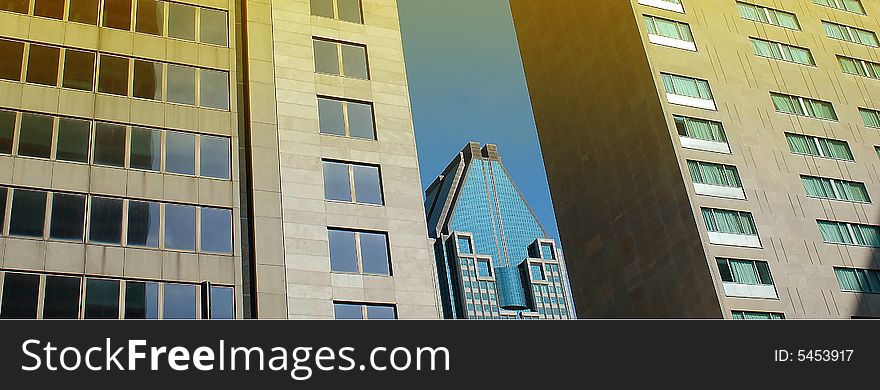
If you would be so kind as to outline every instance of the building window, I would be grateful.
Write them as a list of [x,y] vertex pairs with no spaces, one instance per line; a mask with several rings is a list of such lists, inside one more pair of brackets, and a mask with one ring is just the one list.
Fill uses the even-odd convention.
[[160,213],[160,204],[156,202],[142,201],[138,201],[130,200],[128,206],[127,245],[136,247],[159,248]]
[[311,14],[317,16],[335,19],[355,23],[362,24],[363,20],[362,9],[360,0],[311,0]]
[[684,9],[681,3],[681,0],[639,0],[639,4],[653,7],[667,10],[680,13],[684,13]]
[[838,55],[837,58],[843,72],[845,73],[873,79],[880,79],[880,64],[869,61],[862,60]]
[[168,64],[167,69],[167,81],[166,85],[167,101],[170,102],[191,105],[195,104],[195,97],[196,69],[192,67]]
[[193,206],[173,204],[165,204],[165,232],[164,241],[166,249],[170,249],[188,251],[194,251],[196,248],[196,208]]
[[375,140],[376,136],[374,123],[373,108],[371,104],[324,97],[318,97],[318,103],[320,132],[323,134],[335,135],[356,138]]
[[828,243],[837,244],[873,247],[880,247],[880,227],[876,226],[853,223],[819,220],[818,219],[817,223],[824,242]]
[[200,176],[220,179],[229,180],[231,176],[230,169],[231,165],[230,146],[230,139],[225,137],[218,137],[214,136],[200,135],[200,148],[199,152],[200,158]]
[[126,281],[124,319],[159,319],[159,289],[160,287],[159,283]]
[[835,140],[825,138],[802,135],[798,134],[786,133],[786,138],[791,152],[795,154],[805,155],[809,156],[850,161],[854,161],[853,155],[848,145],[845,141]]
[[707,228],[711,232],[756,236],[758,233],[751,213],[738,211],[708,208],[702,208],[702,212]]
[[161,171],[161,155],[162,151],[161,144],[162,131],[146,128],[132,127],[130,134],[130,146],[129,167],[135,169],[140,169],[154,171]]
[[62,87],[87,91],[93,91],[94,82],[96,57],[95,52],[82,51],[70,49],[64,50],[64,68],[62,80]]
[[129,74],[129,58],[101,54],[99,57],[100,59],[98,75],[98,92],[124,96],[128,96]]
[[47,206],[47,193],[43,191],[25,190],[18,189],[13,192],[10,219],[9,234],[13,236],[43,238],[44,234],[44,224]]
[[541,258],[545,260],[556,260],[556,255],[554,246],[550,243],[540,243]]
[[120,283],[118,280],[86,278],[85,301],[85,307],[84,318],[89,319],[119,319],[119,305]]
[[362,45],[332,41],[317,38],[313,38],[316,72],[333,75],[363,79],[369,79],[369,75],[367,62],[366,47]]
[[472,243],[470,238],[466,236],[457,236],[458,248],[458,253],[463,254],[474,254]]
[[77,277],[46,276],[45,280],[42,319],[75,319],[79,318],[79,305],[80,299],[81,279]]
[[773,285],[768,263],[763,261],[728,259],[718,258],[717,263],[723,281],[732,283],[752,285]]
[[376,304],[347,303],[341,302],[334,302],[334,311],[335,319],[340,320],[361,320],[365,319],[372,320],[391,320],[397,318],[396,309],[394,305]]
[[20,81],[22,76],[24,49],[24,43],[5,39],[0,39],[0,52],[4,53],[0,61],[0,79],[16,81]]
[[230,209],[225,209],[202,207],[200,210],[200,249],[202,252],[223,253],[232,253],[232,239],[231,235],[232,229],[232,213]]
[[325,161],[323,161],[325,189],[325,199],[330,200],[379,205],[383,205],[381,178],[379,167],[370,165]]
[[33,44],[29,44],[28,59],[26,82],[31,83],[57,87],[59,70],[60,52],[60,48]]
[[784,314],[780,313],[770,312],[741,311],[740,311],[732,311],[732,318],[739,320],[780,320],[785,319]]
[[194,319],[198,318],[197,286],[193,285],[165,283],[163,291],[163,319]]
[[859,107],[859,111],[865,125],[865,126],[873,128],[880,128],[880,111],[870,109],[860,108]]
[[829,7],[853,13],[864,15],[866,14],[864,7],[861,0],[813,0],[814,3],[820,5]]
[[200,107],[212,108],[229,111],[229,86],[228,73],[224,71],[211,70],[202,68],[199,72],[200,80],[200,90],[199,94],[200,98]]
[[168,3],[168,36],[173,38],[194,41],[196,33],[196,7],[178,3]]
[[492,268],[491,263],[489,259],[476,259],[476,271],[477,277],[488,278],[492,277]]
[[89,221],[89,243],[114,244],[118,245],[122,243],[122,221],[123,201],[120,199],[96,197],[92,197],[90,206],[91,210]]
[[91,128],[91,121],[67,118],[59,118],[58,125],[58,130],[55,155],[56,160],[84,163],[89,163],[89,151]]
[[70,0],[69,5],[68,21],[93,25],[97,25],[99,9],[99,0]]
[[29,6],[29,0],[4,0],[0,2],[0,10],[13,12],[27,14]]
[[801,175],[807,196],[812,197],[826,199],[866,203],[871,203],[865,184],[852,181],[811,176]]
[[226,11],[207,8],[200,8],[200,42],[223,46],[228,46],[228,16]]
[[51,239],[69,241],[82,242],[85,222],[84,219],[86,204],[86,197],[81,195],[57,193],[53,193],[50,222],[50,232],[49,236]]
[[688,24],[672,20],[655,17],[656,16],[645,15],[644,19],[650,42],[660,45],[673,47],[696,52],[696,48],[693,35]]
[[167,172],[189,175],[195,175],[196,163],[196,136],[192,134],[179,132],[168,131],[166,134],[166,159],[165,163]]
[[875,293],[880,293],[880,271],[863,269],[847,268],[841,268],[835,267],[834,271],[840,287],[841,291],[846,292]]
[[529,268],[530,272],[531,279],[537,281],[541,281],[546,280],[544,272],[544,270],[541,264],[530,264]]
[[234,289],[231,287],[211,286],[210,307],[210,319],[235,319],[234,302]]
[[388,240],[387,233],[382,233],[328,228],[328,236],[330,248],[330,255],[331,271],[336,272],[355,273],[387,276],[391,275]]
[[149,61],[135,59],[133,69],[133,87],[132,96],[134,97],[159,101],[162,101],[163,82],[164,78],[163,73],[163,64]]
[[21,128],[19,134],[18,155],[23,156],[43,158],[50,158],[54,120],[52,116],[38,114],[24,113],[21,120]]
[[804,48],[782,43],[769,41],[755,38],[751,38],[754,53],[758,56],[810,66],[815,66],[815,61],[809,49]]
[[771,93],[772,101],[777,112],[788,114],[832,121],[837,121],[838,117],[832,103],[814,99],[776,93]]
[[661,72],[661,76],[668,100],[670,104],[676,104],[712,110],[716,109],[708,82],[704,80],[688,77],[669,74]]
[[5,272],[4,276],[2,300],[0,303],[0,318],[7,319],[32,319],[37,318],[37,313],[40,283],[40,276],[31,274]]
[[756,22],[773,25],[794,30],[800,30],[800,26],[795,14],[779,10],[741,2],[737,2],[740,15],[744,19]]
[[723,126],[720,122],[682,116],[674,114],[673,118],[679,135],[681,139],[682,147],[686,148],[713,151],[723,153],[730,153],[730,152]]
[[823,26],[828,37],[834,39],[867,46],[872,47],[876,47],[880,46],[877,36],[874,32],[844,25],[826,21],[822,21]]
[[729,165],[687,160],[687,164],[689,168],[693,182],[701,184],[738,188],[742,188],[742,184],[735,166]]

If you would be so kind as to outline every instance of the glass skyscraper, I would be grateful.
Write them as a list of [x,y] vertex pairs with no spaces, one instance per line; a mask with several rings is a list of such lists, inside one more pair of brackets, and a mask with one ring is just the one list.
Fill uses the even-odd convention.
[[503,166],[495,145],[489,144],[481,148],[478,143],[472,142],[457,156],[426,191],[426,207],[429,235],[433,238],[438,270],[443,314],[445,318],[468,319],[531,319],[546,318],[563,319],[575,317],[564,259],[555,241],[551,239],[528,206]]

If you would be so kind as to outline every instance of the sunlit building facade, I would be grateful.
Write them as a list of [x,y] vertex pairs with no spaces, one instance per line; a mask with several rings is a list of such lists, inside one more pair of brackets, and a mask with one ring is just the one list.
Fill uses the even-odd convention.
[[503,165],[495,145],[489,144],[482,147],[473,141],[460,153],[427,189],[425,207],[437,262],[444,318],[465,319],[566,319],[575,317],[562,251],[546,232],[528,206]]
[[0,245],[0,318],[439,318],[433,264],[421,204],[419,177],[395,0],[0,0]]
[[875,203],[880,189],[880,130],[879,2],[859,0],[644,0],[589,2],[574,0],[512,0],[512,8],[562,241],[573,261],[569,262],[579,314],[586,317],[830,318],[880,317],[880,262],[880,210]]

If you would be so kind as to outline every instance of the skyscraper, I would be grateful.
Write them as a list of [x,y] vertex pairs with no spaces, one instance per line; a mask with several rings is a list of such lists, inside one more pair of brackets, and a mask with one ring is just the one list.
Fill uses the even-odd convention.
[[573,318],[574,314],[564,259],[554,240],[549,237],[528,206],[503,165],[495,145],[488,144],[481,148],[479,143],[471,142],[453,160],[443,172],[427,189],[425,209],[428,216],[429,232],[434,241],[444,318],[462,319]]
[[880,6],[876,1],[842,0],[646,0],[587,2],[575,0],[510,1],[513,13],[563,243],[571,256],[570,271],[579,314],[589,317],[837,318],[880,316],[879,288],[877,250],[880,245],[880,211],[873,202],[880,192],[878,148],[880,144],[880,71],[878,41]]
[[434,268],[425,225],[400,34],[395,0],[4,0],[0,4],[0,206],[3,211],[0,266],[0,318],[439,318]]

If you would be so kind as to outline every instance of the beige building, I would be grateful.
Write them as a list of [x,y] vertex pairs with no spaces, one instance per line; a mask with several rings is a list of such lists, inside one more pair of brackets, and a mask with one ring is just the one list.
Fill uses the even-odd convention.
[[568,267],[578,314],[587,317],[841,318],[880,316],[880,207],[880,158],[880,50],[878,44],[880,5],[875,1],[839,0],[645,0],[587,2],[579,0],[511,0],[511,4],[564,247],[570,259]]
[[439,318],[435,276],[421,202],[421,191],[395,0],[172,0],[1,0],[0,9],[0,195],[3,213],[0,246],[0,318]]

